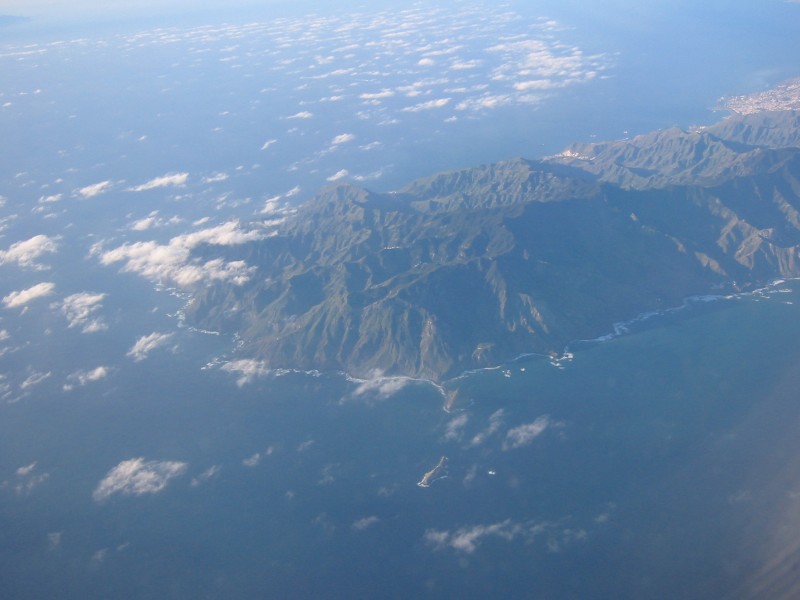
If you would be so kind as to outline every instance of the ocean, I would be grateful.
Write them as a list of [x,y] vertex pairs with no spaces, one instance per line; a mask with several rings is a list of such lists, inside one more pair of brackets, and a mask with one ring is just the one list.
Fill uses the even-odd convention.
[[[4,406],[0,438],[3,474],[2,531],[3,596],[16,598],[431,597],[721,597],[751,583],[759,568],[785,549],[780,544],[798,499],[796,424],[800,414],[796,391],[799,351],[798,282],[787,282],[758,294],[694,303],[670,314],[654,316],[614,339],[576,345],[571,358],[555,366],[548,357],[528,356],[496,369],[470,373],[445,385],[460,390],[452,412],[444,412],[442,392],[425,382],[354,382],[341,374],[269,373],[241,386],[218,366],[201,369],[231,349],[231,340],[182,329],[174,340],[176,353],[118,366],[117,376],[61,394],[51,376],[52,392]],[[119,463],[141,457],[146,461],[176,461],[186,466],[156,494],[122,489],[98,501],[98,483]],[[445,455],[447,469],[426,488],[416,484]]]
[[2,41],[0,99],[0,251],[41,234],[55,250],[0,260],[0,298],[50,282],[48,293],[0,311],[0,599],[176,598],[686,598],[767,597],[792,588],[800,481],[797,440],[800,282],[783,282],[757,294],[691,300],[680,309],[610,328],[606,340],[576,341],[559,360],[531,354],[490,370],[467,373],[443,386],[396,378],[355,381],[340,373],[270,372],[236,354],[236,338],[190,330],[179,322],[187,294],[153,283],[159,262],[100,264],[103,251],[146,247],[180,258],[193,234],[236,220],[264,219],[269,207],[303,201],[330,182],[347,181],[383,192],[443,169],[558,152],[571,142],[623,138],[661,127],[711,123],[719,96],[756,92],[796,74],[798,5],[784,2],[635,3],[619,0],[594,7],[583,2],[419,4],[400,14],[393,5],[347,12],[329,10],[181,23],[171,21],[76,32],[30,26]]

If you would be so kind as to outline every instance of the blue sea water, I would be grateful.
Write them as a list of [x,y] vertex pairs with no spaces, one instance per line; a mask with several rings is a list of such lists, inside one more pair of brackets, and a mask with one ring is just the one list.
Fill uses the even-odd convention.
[[[797,445],[798,283],[788,282],[761,294],[702,302],[629,324],[625,335],[571,345],[573,356],[554,365],[546,357],[528,356],[492,370],[469,373],[445,385],[460,391],[449,413],[441,390],[428,383],[397,380],[353,381],[338,373],[264,373],[246,381],[223,367],[236,359],[235,339],[180,327],[186,296],[119,264],[101,265],[99,252],[127,244],[168,244],[180,236],[235,219],[257,219],[268,198],[290,203],[306,199],[343,169],[351,182],[388,190],[439,169],[556,152],[572,141],[623,137],[658,127],[709,122],[718,97],[760,90],[796,73],[798,7],[787,3],[673,3],[645,8],[620,0],[599,8],[571,2],[492,6],[464,3],[423,5],[402,16],[379,6],[352,13],[257,15],[188,25],[174,22],[69,34],[60,29],[32,39],[10,36],[1,54],[0,250],[37,235],[49,235],[59,246],[32,265],[0,263],[0,298],[42,282],[55,283],[53,294],[0,313],[0,598],[213,598],[398,597],[650,598],[752,596],[788,583],[776,574],[796,557]],[[525,100],[514,89],[532,76],[502,70],[528,55],[511,55],[504,64],[488,46],[524,39],[544,62],[572,56],[580,83],[556,74],[551,92]],[[108,328],[91,334],[69,324],[60,305],[69,294],[105,293],[96,314]],[[140,486],[98,497],[101,481],[126,464]],[[515,98],[493,109],[457,110],[457,103],[492,94]],[[138,362],[129,355],[136,341],[151,333],[170,336]],[[130,189],[181,172],[185,183],[136,192]],[[446,455],[447,470],[426,488],[416,485]],[[181,466],[158,490],[151,486],[169,464]],[[108,189],[92,197],[79,190],[106,180]],[[393,43],[413,19],[408,48]],[[420,103],[449,98],[447,105],[419,110]],[[361,96],[401,89],[385,99]],[[550,30],[540,16],[558,20]]]
[[[581,348],[558,369],[545,357],[528,357],[497,370],[471,373],[449,384],[460,390],[456,408],[445,413],[440,392],[428,383],[410,383],[387,397],[364,391],[341,375],[292,373],[268,376],[239,388],[225,372],[198,367],[225,349],[227,340],[183,330],[175,341],[184,351],[163,360],[121,365],[115,377],[63,394],[53,378],[40,384],[47,391],[3,407],[0,468],[2,472],[3,595],[16,598],[187,597],[485,597],[718,597],[747,584],[760,565],[779,553],[780,511],[794,511],[798,483],[792,459],[797,449],[798,289],[792,281],[779,292],[692,305],[621,337]],[[187,470],[156,495],[115,495],[100,503],[91,497],[99,482],[116,463],[136,457],[187,462]],[[514,448],[509,431],[545,418],[547,426],[527,443]],[[443,455],[449,458],[447,474],[423,489],[415,484]],[[55,347],[52,369],[66,357]],[[14,470],[36,462],[29,475]],[[199,482],[212,465],[216,475]]]

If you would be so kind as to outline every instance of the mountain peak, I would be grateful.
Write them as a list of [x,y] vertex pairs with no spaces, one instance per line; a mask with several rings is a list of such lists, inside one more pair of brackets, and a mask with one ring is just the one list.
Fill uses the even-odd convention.
[[540,161],[518,159],[449,172],[414,181],[397,192],[378,193],[347,183],[331,185],[288,217],[274,236],[252,243],[240,258],[258,270],[248,284],[234,288],[223,283],[197,294],[186,316],[203,328],[240,331],[244,352],[260,357],[273,367],[336,369],[367,376],[372,370],[442,380],[471,368],[494,365],[526,352],[561,352],[569,341],[603,336],[616,323],[642,312],[677,306],[687,296],[779,277],[800,276],[800,148],[779,146],[778,141],[796,139],[797,114],[734,117],[714,126],[689,132],[674,128],[617,142],[573,145],[566,153]]

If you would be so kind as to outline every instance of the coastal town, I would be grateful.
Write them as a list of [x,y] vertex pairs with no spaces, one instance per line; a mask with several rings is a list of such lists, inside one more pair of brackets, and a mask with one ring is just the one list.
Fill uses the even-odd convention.
[[728,110],[734,113],[744,115],[765,111],[800,110],[800,77],[787,81],[765,91],[747,95],[734,96],[721,99],[718,108],[722,110]]

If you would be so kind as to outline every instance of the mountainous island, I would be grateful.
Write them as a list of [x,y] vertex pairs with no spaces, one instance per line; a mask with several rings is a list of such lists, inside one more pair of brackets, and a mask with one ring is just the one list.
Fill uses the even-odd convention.
[[350,184],[334,185],[285,215],[273,236],[236,247],[201,246],[194,251],[205,257],[243,260],[256,271],[246,284],[219,283],[198,293],[186,310],[187,322],[202,328],[240,333],[242,353],[261,359],[272,368],[342,370],[355,375],[405,375],[442,381],[469,369],[500,364],[525,352],[560,353],[568,342],[607,334],[614,324],[643,312],[678,306],[689,295],[753,288],[776,277],[800,277],[800,112],[789,110],[734,115],[712,126],[686,131],[674,128],[622,141],[574,145],[560,154],[540,160],[519,159],[434,175],[388,193],[376,193]]

